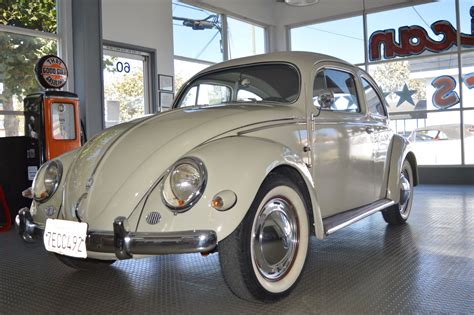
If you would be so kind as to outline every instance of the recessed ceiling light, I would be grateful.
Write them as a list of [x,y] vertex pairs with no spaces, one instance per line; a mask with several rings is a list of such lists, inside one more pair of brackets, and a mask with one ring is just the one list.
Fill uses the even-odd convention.
[[289,5],[296,6],[306,6],[315,4],[319,2],[319,0],[284,0],[285,3]]

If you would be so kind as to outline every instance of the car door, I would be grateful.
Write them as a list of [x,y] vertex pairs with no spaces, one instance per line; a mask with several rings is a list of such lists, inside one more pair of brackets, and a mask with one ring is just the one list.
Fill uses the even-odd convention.
[[375,192],[379,199],[385,198],[386,192],[386,186],[389,166],[388,155],[390,142],[394,132],[388,127],[388,117],[387,110],[380,91],[375,83],[369,76],[364,73],[361,73],[360,78],[367,111],[366,115],[368,127],[373,131],[370,135],[373,143],[373,168]]
[[[335,66],[332,62],[331,65],[318,65],[313,72],[312,103],[308,104],[308,111],[312,121],[309,125],[308,131],[311,135],[312,170],[319,203],[323,217],[327,217],[341,212],[365,205],[376,200],[375,193],[373,167],[373,144],[370,133],[366,123],[365,106],[362,105],[358,91],[358,80],[353,68],[343,65]],[[328,107],[320,110],[315,106],[320,98],[329,95],[333,97]]]

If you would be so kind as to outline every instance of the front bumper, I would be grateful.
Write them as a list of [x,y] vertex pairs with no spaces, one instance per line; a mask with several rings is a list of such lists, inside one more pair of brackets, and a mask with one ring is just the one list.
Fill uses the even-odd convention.
[[[128,228],[128,223],[126,217],[117,217],[113,223],[113,232],[90,231],[87,236],[86,243],[87,251],[105,253],[114,253],[118,259],[126,259],[133,258],[133,255],[157,255],[183,253],[197,253],[195,252],[207,253],[213,251],[217,245],[217,236],[215,232],[211,230],[200,230],[173,232],[150,233],[130,232]],[[34,242],[42,239],[44,231],[44,226],[35,223],[28,208],[24,208],[19,211],[15,221],[18,232],[24,241],[29,242]]]

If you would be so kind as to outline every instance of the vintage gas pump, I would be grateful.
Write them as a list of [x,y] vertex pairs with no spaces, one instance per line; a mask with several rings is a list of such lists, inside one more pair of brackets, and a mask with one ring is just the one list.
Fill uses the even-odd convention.
[[27,156],[28,176],[31,181],[40,165],[47,161],[76,148],[81,145],[80,129],[79,106],[78,96],[73,93],[59,90],[66,84],[68,76],[67,68],[65,64],[58,56],[48,55],[41,58],[37,63],[35,67],[35,72],[37,80],[46,90],[37,93],[29,94],[24,100],[25,128],[25,135],[27,138]]

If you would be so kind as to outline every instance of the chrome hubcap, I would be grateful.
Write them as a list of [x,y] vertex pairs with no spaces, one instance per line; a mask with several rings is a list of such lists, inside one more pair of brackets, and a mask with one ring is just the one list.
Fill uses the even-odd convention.
[[407,215],[409,210],[408,207],[409,203],[412,193],[412,188],[410,182],[408,173],[405,171],[403,171],[400,176],[400,212],[402,216],[406,216]]
[[287,272],[290,268],[296,254],[298,246],[298,226],[294,211],[291,204],[286,200],[278,197],[270,200],[266,203],[260,211],[255,223],[253,233],[252,246],[254,261],[260,274],[268,280],[272,281],[276,281],[284,277]]

